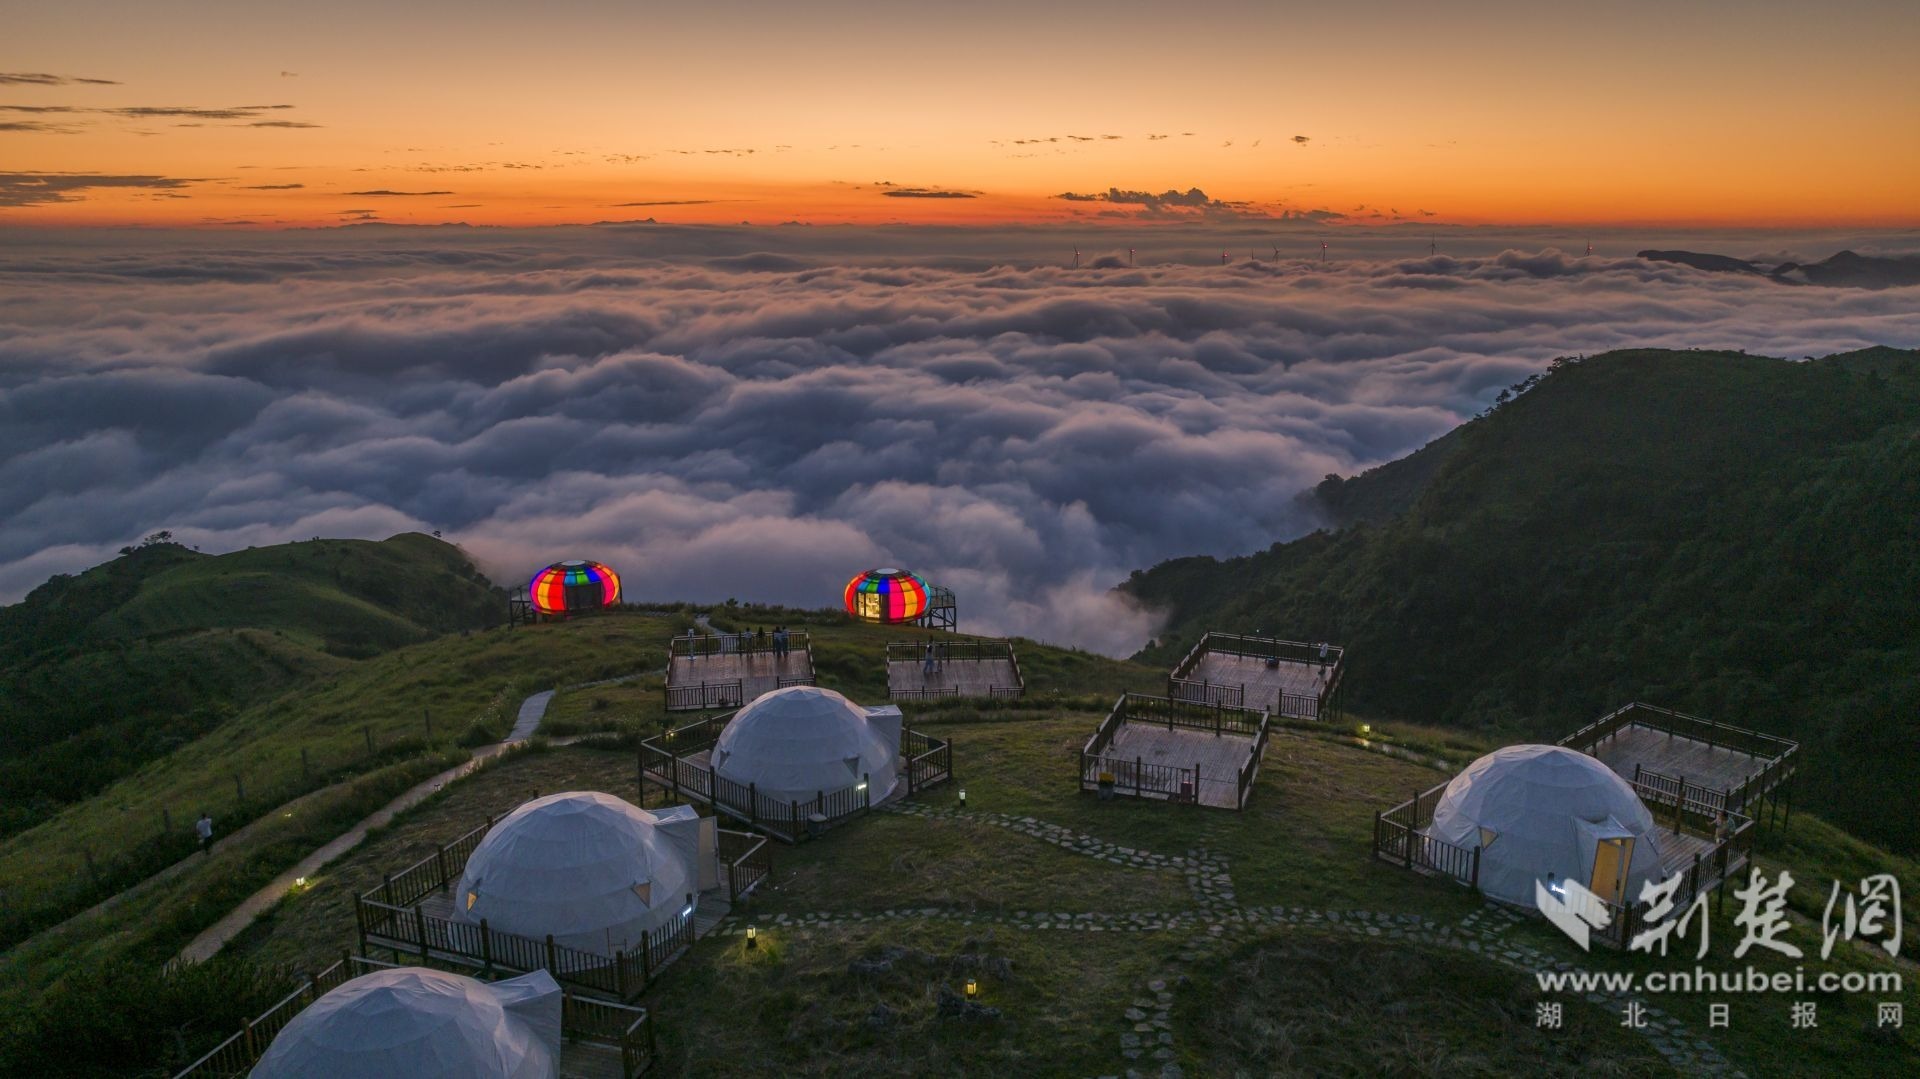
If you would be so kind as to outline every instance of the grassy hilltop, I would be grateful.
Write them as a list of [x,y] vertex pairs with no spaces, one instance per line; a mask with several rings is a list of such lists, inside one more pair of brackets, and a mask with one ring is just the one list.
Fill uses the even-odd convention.
[[1208,628],[1340,641],[1352,647],[1351,701],[1369,710],[1510,737],[1556,737],[1628,700],[1640,699],[1799,739],[1805,747],[1800,796],[1852,831],[1904,851],[1919,850],[1920,776],[1920,529],[1920,353],[1875,349],[1801,363],[1731,353],[1634,350],[1563,363],[1508,402],[1409,457],[1350,480],[1327,479],[1318,500],[1346,526],[1236,559],[1182,558],[1133,576],[1127,591],[1172,613],[1164,642],[1141,657],[1168,663]]

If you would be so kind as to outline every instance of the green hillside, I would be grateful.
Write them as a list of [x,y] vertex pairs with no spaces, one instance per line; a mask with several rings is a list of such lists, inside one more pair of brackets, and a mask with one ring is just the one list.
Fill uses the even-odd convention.
[[1920,530],[1920,353],[1875,349],[1800,364],[1736,353],[1635,350],[1564,362],[1512,400],[1403,462],[1322,488],[1332,516],[1366,522],[1236,559],[1183,558],[1135,575],[1125,588],[1170,613],[1169,632],[1141,658],[1168,663],[1209,627],[1343,642],[1351,647],[1350,700],[1365,710],[1509,735],[1556,736],[1628,700],[1642,699],[1797,738],[1807,747],[1801,794],[1846,828],[1906,852],[1917,847],[1910,822],[1920,818],[1920,750],[1914,717],[1920,713]]
[[153,759],[209,731],[239,710],[317,677],[338,673],[353,661],[452,631],[483,627],[502,619],[502,600],[455,546],[415,533],[377,542],[324,539],[207,556],[167,540],[164,532],[110,562],[77,575],[59,575],[0,612],[0,835],[20,831]]

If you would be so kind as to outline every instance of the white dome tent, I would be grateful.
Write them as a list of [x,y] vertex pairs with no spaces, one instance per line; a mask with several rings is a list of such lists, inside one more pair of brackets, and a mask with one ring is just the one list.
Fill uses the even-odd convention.
[[702,820],[689,805],[650,813],[616,797],[599,792],[570,792],[545,796],[525,803],[494,826],[469,856],[454,899],[454,919],[471,924],[486,920],[490,930],[541,939],[550,934],[557,944],[606,956],[641,947],[643,933],[657,932],[681,919],[702,885],[701,854],[713,850],[712,819]]
[[1651,815],[1630,785],[1599,760],[1559,746],[1521,745],[1503,748],[1479,758],[1446,785],[1425,834],[1480,854],[1478,885],[1487,896],[1531,909],[1536,906],[1535,882],[1574,880],[1612,903],[1637,901],[1642,883],[1662,877],[1662,850]]
[[710,757],[715,774],[781,803],[805,803],[865,781],[870,785],[866,796],[876,805],[890,795],[900,778],[901,711],[893,706],[862,708],[835,691],[809,686],[794,686],[764,694],[738,711],[719,736]]
[[288,1021],[250,1073],[252,1079],[484,1079],[555,1079],[562,1043],[562,993],[554,979],[545,970],[489,984],[469,977],[421,968],[398,968],[360,975],[326,994]]

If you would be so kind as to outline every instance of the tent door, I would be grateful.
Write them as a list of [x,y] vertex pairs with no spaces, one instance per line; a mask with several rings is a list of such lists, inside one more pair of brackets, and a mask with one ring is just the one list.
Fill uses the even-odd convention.
[[1615,904],[1622,903],[1627,871],[1631,861],[1633,838],[1603,838],[1597,842],[1589,889],[1599,898]]

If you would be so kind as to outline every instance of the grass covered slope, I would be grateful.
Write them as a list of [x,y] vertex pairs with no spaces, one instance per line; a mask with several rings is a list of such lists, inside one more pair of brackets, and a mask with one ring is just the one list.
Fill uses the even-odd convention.
[[0,609],[0,835],[26,828],[149,761],[208,732],[239,710],[309,680],[337,673],[356,660],[450,632],[492,625],[503,617],[504,602],[457,548],[427,536],[407,533],[381,542],[324,539],[207,556],[161,538],[165,534],[79,575],[54,577],[17,604]]
[[1920,354],[1877,348],[1800,364],[1736,353],[1625,351],[1559,364],[1527,392],[1458,430],[1442,457],[1345,481],[1344,505],[1405,507],[1380,523],[1306,537],[1242,559],[1178,559],[1133,576],[1127,591],[1172,615],[1164,641],[1141,658],[1169,663],[1208,627],[1334,640],[1351,646],[1350,702],[1382,713],[1534,737],[1557,736],[1627,700],[1641,699],[1800,739],[1806,747],[1802,792],[1840,825],[1902,851],[1916,849],[1909,822],[1919,817],[1920,621],[1912,617],[1920,567]]

